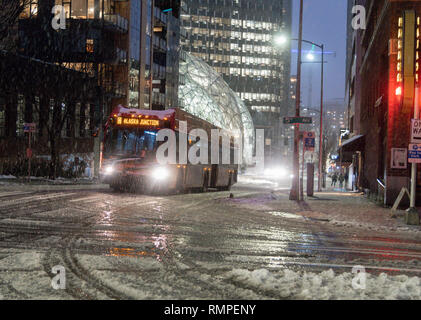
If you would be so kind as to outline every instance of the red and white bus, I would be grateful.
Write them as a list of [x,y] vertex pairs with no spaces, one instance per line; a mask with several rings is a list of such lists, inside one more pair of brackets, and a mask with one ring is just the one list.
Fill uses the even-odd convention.
[[[159,165],[156,154],[159,147],[163,142],[157,142],[157,135],[160,129],[170,129],[174,131],[177,137],[177,159],[179,159],[179,150],[180,122],[187,122],[187,133],[194,129],[204,129],[211,137],[211,130],[219,128],[178,108],[161,111],[130,109],[119,106],[112,113],[105,127],[101,169],[101,180],[115,190],[148,193],[171,192],[187,192],[193,190],[205,192],[211,188],[219,190],[230,190],[231,186],[237,182],[238,165],[234,164],[234,159],[233,155],[236,149],[232,138],[230,142],[230,156],[231,160],[229,164],[192,164],[188,161],[184,164]],[[187,145],[189,149],[197,141],[192,141],[188,135]],[[222,137],[219,142],[219,152],[221,158],[222,148]]]

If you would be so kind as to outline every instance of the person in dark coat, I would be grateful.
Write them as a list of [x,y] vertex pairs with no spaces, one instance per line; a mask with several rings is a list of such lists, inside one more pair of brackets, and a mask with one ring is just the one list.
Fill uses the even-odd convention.
[[332,178],[332,181],[331,186],[336,187],[336,182],[337,184],[338,177],[336,173],[335,172],[332,176],[331,180]]
[[343,189],[343,185],[345,180],[344,174],[343,176],[342,172],[339,176],[338,181],[339,179],[339,186],[342,190]]

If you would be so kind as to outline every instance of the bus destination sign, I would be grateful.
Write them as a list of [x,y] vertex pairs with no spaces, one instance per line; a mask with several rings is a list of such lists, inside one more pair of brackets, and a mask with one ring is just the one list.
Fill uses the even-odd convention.
[[160,126],[160,122],[161,121],[152,119],[136,118],[130,118],[118,117],[117,120],[117,125],[132,126],[137,126],[154,127],[158,127]]

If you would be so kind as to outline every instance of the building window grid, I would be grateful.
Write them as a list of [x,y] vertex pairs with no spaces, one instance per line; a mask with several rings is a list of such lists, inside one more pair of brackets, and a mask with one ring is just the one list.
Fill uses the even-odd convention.
[[[201,47],[206,53],[200,52],[192,53],[206,61],[215,68],[217,72],[225,75],[258,78],[280,77],[284,68],[284,63],[280,60],[281,53],[273,48],[271,44],[273,40],[273,32],[285,27],[285,23],[280,25],[270,22],[262,22],[250,20],[230,19],[225,20],[228,24],[224,24],[222,19],[216,18],[209,18],[209,20],[204,16],[194,18],[190,18],[191,26],[201,20],[205,20],[206,23],[194,28],[192,34],[198,36],[198,39],[206,39],[206,42],[201,42]],[[243,98],[244,94],[239,93],[243,100],[252,101],[265,101],[277,103],[281,101],[282,95],[269,94],[266,96],[252,93],[248,100]],[[281,112],[281,108],[272,106],[256,106],[258,111],[271,112]],[[229,50],[231,52],[238,52],[238,55],[227,55],[228,57],[216,54],[219,51]],[[215,45],[214,41],[208,41],[217,38],[223,42]],[[231,66],[230,68],[224,67],[223,64],[228,62]],[[241,64],[249,64],[249,68],[244,68]],[[194,47],[198,50],[199,42]],[[269,34],[265,31],[273,31]]]
[[36,17],[38,13],[38,0],[31,0],[25,8],[20,16],[22,18],[29,18]]
[[[95,19],[95,0],[55,0],[55,5],[61,5],[65,8],[67,18],[76,19]],[[104,16],[114,14],[113,0],[99,0],[99,10],[98,14],[101,19]]]

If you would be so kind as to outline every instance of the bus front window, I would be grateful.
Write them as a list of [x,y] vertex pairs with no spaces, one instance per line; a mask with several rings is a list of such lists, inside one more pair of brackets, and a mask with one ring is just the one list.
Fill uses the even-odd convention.
[[105,155],[109,156],[124,157],[140,157],[146,152],[150,152],[155,151],[156,147],[156,133],[154,132],[137,129],[131,129],[113,128],[108,130],[106,136],[106,140],[104,146],[104,151]]

